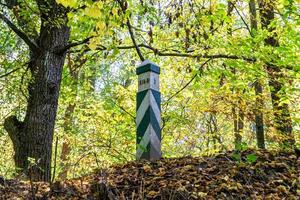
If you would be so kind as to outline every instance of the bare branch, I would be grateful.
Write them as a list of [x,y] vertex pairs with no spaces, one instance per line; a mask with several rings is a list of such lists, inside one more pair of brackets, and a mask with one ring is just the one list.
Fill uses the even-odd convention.
[[[170,97],[165,101],[167,102],[169,101],[181,92],[192,83],[195,78],[197,77],[198,73],[196,73],[183,87],[176,92]],[[198,70],[200,71],[208,62],[212,60],[212,58],[210,58],[207,60],[202,64],[201,65]]]
[[90,40],[91,39],[96,36],[91,36],[81,41],[71,43],[67,45],[63,48],[58,50],[57,53],[60,54],[65,52],[71,48],[74,47],[84,44],[88,43]]
[[14,69],[7,73],[6,74],[0,75],[0,79],[10,75],[11,74],[21,69],[20,67],[15,69]]
[[0,2],[0,5],[5,7],[9,7],[7,4]]
[[19,36],[29,47],[32,51],[36,51],[40,48],[32,41],[31,41],[29,37],[22,31],[13,23],[2,13],[0,13],[0,19],[4,22]]
[[[143,56],[141,51],[135,39],[135,37],[130,21],[128,17],[127,20],[126,24],[128,28],[131,39],[134,45],[138,55],[141,61],[143,61],[146,59]],[[117,0],[121,8],[123,13],[125,14],[125,13],[127,9],[127,2],[123,0]]]
[[[254,57],[250,57],[234,55],[220,54],[210,54],[212,55],[206,54],[195,54],[187,53],[175,52],[177,53],[169,52],[163,52],[160,50],[154,47],[144,44],[138,44],[140,45],[136,45],[140,48],[145,48],[151,50],[154,54],[155,55],[159,56],[172,57],[182,57],[186,58],[203,59],[221,59],[240,60],[245,61],[250,63],[254,63],[258,61],[258,59]],[[137,47],[133,45],[129,46],[116,46],[117,49],[124,50],[133,49]],[[109,50],[110,49],[102,45],[94,50],[101,51]],[[269,62],[264,63],[266,64],[273,67],[279,67],[277,65]],[[284,66],[282,67],[289,70],[293,70],[293,66],[286,65],[288,66]],[[76,53],[79,51],[73,51],[70,53]],[[90,49],[86,49],[85,52],[90,51]]]
[[139,56],[141,61],[144,61],[145,59],[142,54],[140,49],[136,42],[133,30],[132,31],[132,27],[128,18],[126,25],[127,24],[130,35],[133,43]]
[[258,59],[249,57],[232,55],[220,54],[215,54],[211,55],[205,54],[199,54],[181,53],[173,53],[169,52],[165,53],[153,47],[147,45],[141,44],[139,45],[140,47],[146,48],[154,52],[154,54],[159,56],[174,57],[181,57],[194,58],[201,59],[199,58],[214,59],[223,58],[228,59],[239,60],[243,60],[249,62],[256,62],[257,60]]
[[[187,53],[175,52],[177,53],[169,52],[163,52],[160,50],[154,47],[148,45],[142,44],[141,44],[136,45],[140,48],[145,48],[151,50],[154,54],[158,56],[173,57],[179,57],[194,58],[201,59],[199,58],[214,59],[222,59],[222,58],[226,59],[239,60],[243,60],[249,62],[256,62],[257,60],[256,58],[241,56],[232,55],[220,54],[215,54],[211,55],[205,54],[195,54]],[[129,45],[131,46],[116,46],[117,49],[124,50],[136,48],[134,45]],[[110,49],[102,45],[96,49],[94,50],[103,51]],[[70,53],[75,53],[79,51],[73,51]],[[88,51],[90,50],[85,50]]]
[[237,13],[238,14],[245,25],[250,35],[252,36],[252,34],[251,30],[249,26],[243,17],[234,4],[232,4],[232,5],[236,11]]

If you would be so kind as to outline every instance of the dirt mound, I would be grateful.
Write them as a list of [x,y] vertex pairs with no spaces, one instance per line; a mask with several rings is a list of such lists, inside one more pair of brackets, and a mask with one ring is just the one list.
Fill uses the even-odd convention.
[[100,170],[95,174],[77,179],[60,182],[56,182],[50,186],[48,183],[34,183],[32,187],[30,182],[18,181],[19,180],[0,181],[0,199],[32,199],[33,195],[37,199],[131,199],[222,199],[296,199],[300,199],[300,160],[294,153],[258,151],[248,150],[241,153],[230,152],[211,157],[188,157],[169,159],[163,159],[156,162],[130,162],[124,165],[118,165],[106,170]]

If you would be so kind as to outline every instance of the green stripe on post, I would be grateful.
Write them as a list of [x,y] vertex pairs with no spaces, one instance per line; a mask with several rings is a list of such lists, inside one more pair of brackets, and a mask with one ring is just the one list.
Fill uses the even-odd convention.
[[150,71],[155,72],[155,73],[160,74],[160,68],[156,65],[152,63],[148,63],[146,64],[141,66],[136,69],[136,74],[139,75],[146,72]]

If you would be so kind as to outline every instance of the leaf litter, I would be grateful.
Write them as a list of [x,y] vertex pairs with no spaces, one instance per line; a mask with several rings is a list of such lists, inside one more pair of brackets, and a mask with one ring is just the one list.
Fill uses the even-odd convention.
[[135,161],[129,162],[123,165],[116,165],[104,170],[99,170],[91,175],[75,179],[63,181],[57,181],[50,186],[48,183],[39,182],[35,182],[33,189],[28,181],[0,179],[0,199],[87,199],[91,200],[102,199],[106,200],[119,199],[129,200],[156,199],[177,200],[194,199],[267,199],[272,200],[283,199],[300,200],[300,160],[293,152],[272,152],[261,150],[246,150],[239,153],[239,160],[235,159],[236,152],[221,153],[213,157],[187,157],[162,159],[155,162],[141,161],[137,162]]

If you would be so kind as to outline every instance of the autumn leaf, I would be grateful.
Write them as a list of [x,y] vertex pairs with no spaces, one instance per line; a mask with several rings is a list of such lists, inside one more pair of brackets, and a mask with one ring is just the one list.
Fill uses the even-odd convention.
[[159,192],[155,191],[150,191],[147,193],[147,197],[150,198],[154,198],[158,196]]
[[75,8],[77,4],[77,0],[57,0],[55,1],[59,4],[61,4],[65,7]]

